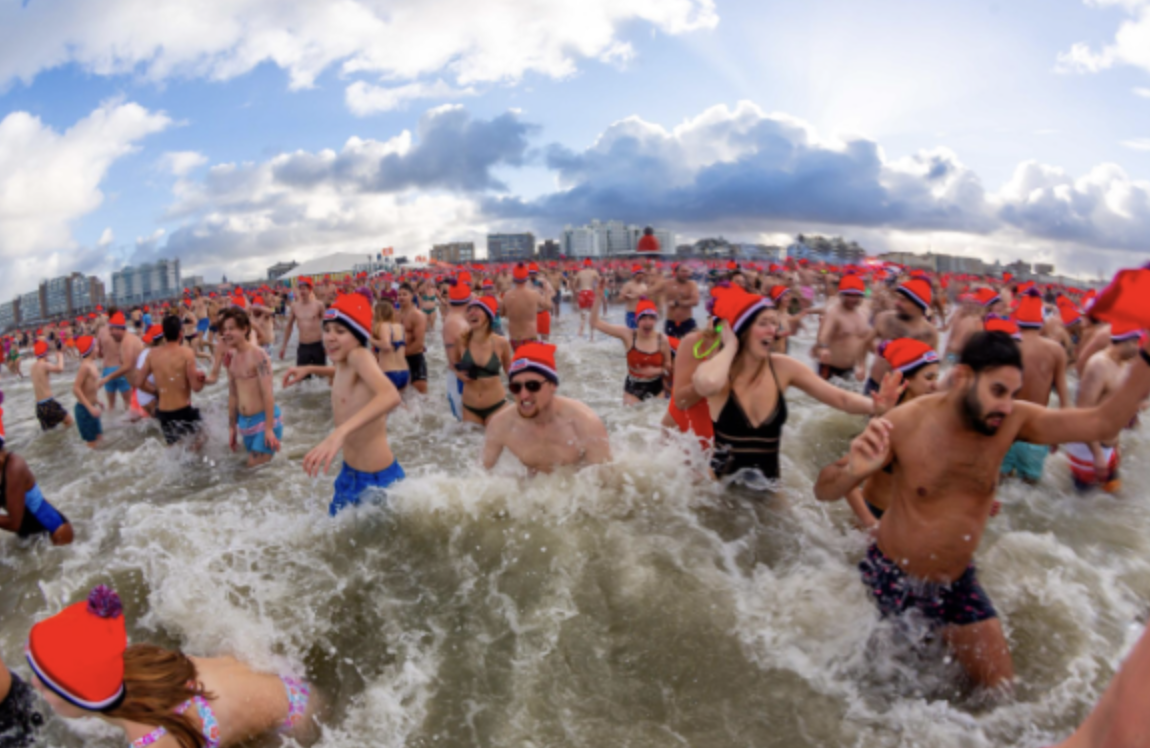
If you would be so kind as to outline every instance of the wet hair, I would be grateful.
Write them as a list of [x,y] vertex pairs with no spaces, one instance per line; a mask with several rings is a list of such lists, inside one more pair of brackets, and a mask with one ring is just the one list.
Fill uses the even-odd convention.
[[251,328],[251,323],[248,314],[242,309],[238,307],[230,307],[223,310],[219,313],[218,321],[219,329],[222,330],[226,320],[231,319],[238,328],[246,334]]
[[178,316],[172,315],[167,315],[162,322],[163,335],[165,340],[171,342],[180,341],[182,334],[182,325]]
[[982,331],[972,335],[961,351],[959,363],[968,366],[977,374],[990,369],[1007,366],[1019,369],[1023,368],[1021,352],[1015,340],[1007,333],[996,331],[990,332]]
[[206,741],[197,724],[188,713],[177,714],[174,709],[198,695],[211,701],[215,696],[206,692],[198,681],[196,667],[186,655],[149,644],[136,644],[128,647],[124,654],[124,675],[125,697],[119,706],[104,713],[107,717],[162,727],[173,737],[182,748],[206,748]]

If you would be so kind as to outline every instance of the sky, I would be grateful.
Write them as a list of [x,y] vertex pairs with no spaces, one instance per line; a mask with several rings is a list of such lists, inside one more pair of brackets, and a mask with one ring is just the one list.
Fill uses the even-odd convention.
[[482,248],[487,232],[532,230],[540,240],[593,218],[672,228],[683,242],[718,234],[733,240],[778,243],[799,232],[844,235],[874,252],[905,250],[1054,263],[1058,271],[1092,277],[1144,262],[1150,243],[1150,0],[619,0],[201,0],[0,0],[0,300],[31,289],[42,279],[78,271],[105,277],[126,264],[178,257],[185,276],[257,278],[273,263],[339,252],[426,254],[432,243],[473,240]]

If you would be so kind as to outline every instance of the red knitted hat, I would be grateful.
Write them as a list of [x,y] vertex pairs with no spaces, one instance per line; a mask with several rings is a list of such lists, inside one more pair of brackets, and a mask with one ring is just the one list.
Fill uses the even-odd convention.
[[348,294],[339,297],[324,314],[324,322],[335,321],[345,325],[365,347],[370,338],[373,316],[371,303],[361,294]]
[[1111,342],[1116,344],[1130,340],[1138,339],[1142,334],[1142,329],[1135,323],[1125,321],[1111,322]]
[[527,281],[529,276],[527,268],[521,263],[516,265],[512,273],[513,279],[516,283],[523,283]]
[[539,374],[558,386],[559,380],[554,356],[557,346],[542,343],[532,342],[520,346],[516,353],[508,374],[509,380],[518,374],[529,371]]
[[472,292],[469,285],[462,283],[458,283],[449,289],[449,303],[453,306],[461,306],[466,305],[472,300]]
[[781,285],[775,285],[770,288],[769,293],[770,298],[773,304],[774,304],[778,307],[783,296],[787,294],[790,290],[787,286]]
[[1017,324],[1012,320],[1006,318],[991,316],[985,321],[984,328],[987,332],[1002,332],[1007,334],[1016,340],[1021,340],[1021,335]]
[[153,325],[145,331],[142,339],[145,344],[150,345],[155,342],[156,338],[163,337],[163,329],[161,325]]
[[759,312],[765,309],[773,308],[773,304],[768,298],[750,293],[737,286],[732,286],[727,288],[717,288],[712,292],[715,299],[713,315],[722,319],[730,325],[733,332],[738,335],[751,323]]
[[928,311],[932,300],[932,290],[930,285],[927,281],[917,278],[913,278],[899,285],[896,290],[901,293],[914,303],[921,308],[924,313]]
[[892,368],[905,374],[926,364],[939,363],[939,358],[934,349],[924,342],[910,338],[898,338],[883,344],[880,348],[882,355]]
[[95,338],[86,335],[79,337],[76,341],[76,348],[82,358],[86,358],[92,354],[95,350]]
[[838,293],[842,295],[865,296],[865,285],[863,281],[859,276],[853,275],[845,275],[840,281],[838,288]]
[[124,653],[127,647],[126,628],[119,596],[106,586],[100,585],[91,591],[86,601],[75,604],[32,627],[26,648],[26,658],[33,672],[46,687],[71,704],[88,711],[108,711],[117,707],[124,698]]
[[119,311],[112,315],[108,322],[108,326],[114,328],[122,328],[126,329],[126,319],[123,313]]
[[34,354],[37,359],[45,358],[48,355],[49,349],[48,343],[44,341],[35,341],[33,348]]
[[492,296],[484,296],[470,301],[468,308],[477,307],[483,310],[488,316],[493,323],[498,313],[498,300]]
[[650,300],[646,299],[641,299],[636,306],[635,319],[637,320],[645,316],[659,317],[657,306]]
[[975,293],[975,297],[978,303],[984,307],[988,307],[1001,300],[1001,298],[997,292],[990,288],[980,288]]
[[1014,314],[1014,318],[1020,328],[1036,329],[1042,327],[1044,323],[1044,312],[1042,299],[1036,292],[1032,292],[1022,297]]

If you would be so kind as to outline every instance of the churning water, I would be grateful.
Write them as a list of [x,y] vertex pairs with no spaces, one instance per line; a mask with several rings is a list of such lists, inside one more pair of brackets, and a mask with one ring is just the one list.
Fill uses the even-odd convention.
[[[1074,496],[1063,455],[1052,456],[1040,487],[1006,483],[998,493],[1005,509],[990,524],[977,557],[982,580],[1003,618],[1021,682],[1012,698],[991,701],[965,691],[941,653],[880,622],[854,568],[868,544],[845,504],[819,505],[810,490],[820,468],[841,455],[865,421],[829,410],[792,390],[784,442],[783,487],[770,502],[699,480],[704,460],[690,440],[660,435],[663,401],[623,409],[624,348],[616,339],[575,340],[576,317],[567,312],[556,323],[563,393],[588,402],[608,423],[615,462],[598,468],[529,478],[510,455],[489,475],[479,465],[482,434],[452,421],[442,395],[444,362],[437,334],[430,336],[431,394],[390,417],[391,444],[409,476],[385,506],[352,510],[331,521],[326,513],[335,474],[312,480],[300,469],[301,458],[332,428],[327,386],[315,381],[277,394],[287,428],[283,452],[266,468],[248,472],[227,448],[226,383],[217,384],[196,400],[211,425],[211,443],[201,456],[166,451],[153,424],[124,424],[105,416],[106,448],[90,453],[74,432],[39,434],[30,384],[4,376],[9,446],[27,458],[45,494],[76,525],[76,545],[62,549],[0,536],[0,655],[26,677],[21,650],[31,623],[78,600],[99,582],[113,585],[124,598],[131,640],[177,646],[194,655],[233,654],[262,669],[306,674],[331,706],[320,746],[494,747],[959,746],[1040,746],[1062,737],[1083,718],[1140,632],[1150,591],[1150,512],[1140,487],[1150,471],[1143,433],[1126,432],[1123,496]],[[48,745],[122,746],[101,724],[52,719]],[[58,398],[71,410],[70,370],[54,383]],[[796,354],[807,361],[810,333],[799,337]]]

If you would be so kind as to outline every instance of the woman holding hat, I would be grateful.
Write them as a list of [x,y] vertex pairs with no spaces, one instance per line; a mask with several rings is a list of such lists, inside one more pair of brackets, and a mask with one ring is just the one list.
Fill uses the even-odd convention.
[[787,418],[785,391],[793,385],[820,402],[848,413],[862,415],[882,414],[894,404],[899,394],[899,377],[888,375],[873,399],[840,389],[820,379],[814,371],[794,359],[771,351],[779,326],[778,312],[768,298],[751,294],[736,286],[715,290],[714,316],[718,319],[717,332],[710,332],[702,347],[722,343],[717,354],[701,364],[693,376],[696,392],[707,398],[714,427],[715,449],[711,465],[715,476],[721,478],[745,469],[757,471],[768,479],[778,479],[782,430]]
[[196,658],[149,644],[128,645],[121,601],[117,593],[102,585],[92,590],[86,601],[75,604],[32,627],[25,654],[33,675],[32,683],[58,716],[69,719],[95,717],[122,729],[132,748],[224,748],[275,730],[299,741],[313,738],[315,705],[308,685],[300,680],[256,672],[232,657]]
[[501,375],[510,368],[512,357],[511,346],[507,339],[492,332],[492,325],[498,314],[498,300],[491,295],[469,301],[466,316],[468,328],[461,334],[459,344],[448,349],[449,361],[463,384],[462,397],[462,421],[484,425],[508,403]]

